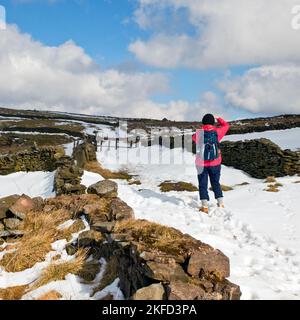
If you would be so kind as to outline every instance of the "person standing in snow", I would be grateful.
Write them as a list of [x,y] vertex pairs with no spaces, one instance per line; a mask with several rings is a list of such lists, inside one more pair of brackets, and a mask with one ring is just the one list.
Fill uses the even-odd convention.
[[[220,117],[215,117],[211,114],[206,114],[202,120],[202,128],[196,131],[196,133],[191,137],[196,144],[196,159],[195,161],[198,174],[199,191],[202,207],[198,210],[207,214],[209,211],[208,176],[219,208],[220,207],[224,209],[223,194],[220,183],[221,168],[222,158],[221,151],[218,144],[228,131],[230,126],[225,120]],[[219,124],[220,128],[215,126],[215,118]]]

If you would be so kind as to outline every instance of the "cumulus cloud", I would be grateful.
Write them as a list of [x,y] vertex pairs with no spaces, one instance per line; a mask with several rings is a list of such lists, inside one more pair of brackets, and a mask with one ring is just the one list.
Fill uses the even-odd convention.
[[0,105],[5,107],[52,110],[83,113],[132,117],[162,118],[167,117],[171,119],[180,120],[184,119],[192,106],[181,101],[175,101],[168,103],[156,103],[151,100],[151,96],[167,92],[169,88],[168,77],[160,72],[123,72],[115,69],[103,70],[87,55],[81,47],[70,41],[56,47],[49,47],[32,39],[30,35],[21,33],[16,26],[9,25],[5,31],[0,34]]
[[[129,50],[145,63],[158,67],[181,67],[200,68],[221,67],[233,65],[254,64],[270,64],[292,62],[300,62],[299,31],[292,29],[292,8],[300,2],[296,0],[283,0],[277,1],[261,0],[139,0],[139,6],[135,13],[135,19],[141,28],[152,30],[152,35],[147,41],[139,39],[129,45]],[[186,23],[194,27],[193,32],[179,31],[173,32],[166,32],[159,17],[164,15],[165,10],[177,11],[184,10]],[[171,19],[168,23],[172,24],[175,20]]]
[[237,77],[230,77],[221,83],[220,82],[220,87],[224,92],[227,103],[254,113],[280,114],[283,113],[300,113],[300,98],[299,94],[300,80],[300,65],[290,64],[278,65],[262,66],[248,70],[244,75]]

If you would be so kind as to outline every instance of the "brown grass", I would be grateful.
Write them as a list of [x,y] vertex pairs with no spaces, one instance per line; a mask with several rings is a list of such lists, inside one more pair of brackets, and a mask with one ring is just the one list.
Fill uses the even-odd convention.
[[265,181],[265,183],[275,183],[277,181],[275,177],[273,176],[268,176]]
[[62,297],[62,295],[58,292],[54,290],[50,291],[42,295],[35,300],[60,300]]
[[132,180],[134,181],[129,181],[128,185],[141,185],[142,184],[140,180]]
[[11,272],[18,272],[33,267],[38,262],[44,261],[46,254],[51,251],[51,244],[56,240],[63,238],[64,233],[56,229],[61,223],[69,219],[71,215],[67,210],[57,210],[50,213],[32,212],[28,213],[22,226],[22,231],[24,231],[24,235],[21,240],[16,243],[16,251],[5,254],[0,262],[6,271]]
[[283,187],[283,184],[277,182],[277,183],[274,184],[274,187]]
[[[221,188],[223,192],[226,192],[234,190],[233,187],[221,184]],[[211,192],[213,190],[211,186],[210,188]]]
[[128,180],[132,179],[132,176],[127,173],[128,172],[122,171],[114,172],[108,169],[103,168],[97,161],[91,161],[86,163],[84,169],[88,171],[100,174],[103,178],[108,179],[117,179]]
[[51,282],[55,281],[64,280],[67,274],[71,273],[76,274],[81,270],[84,264],[87,255],[87,251],[85,250],[80,249],[76,254],[76,255],[75,259],[70,261],[57,263],[53,262],[48,267],[43,270],[41,275],[37,281],[34,284],[30,290],[34,290]]
[[70,227],[65,229],[61,230],[60,235],[59,237],[64,238],[68,241],[70,241],[73,233],[77,233],[86,228],[82,220],[81,219],[77,219]]
[[0,263],[4,268],[8,272],[18,272],[34,266],[38,262],[44,261],[46,255],[51,249],[51,244],[53,241],[53,231],[49,231],[41,234],[35,234],[28,236],[24,236],[21,241],[17,244],[17,248],[16,251],[5,254],[0,261]]
[[236,184],[236,186],[245,186],[250,184],[247,182],[242,182],[244,183]]
[[184,191],[193,192],[198,191],[198,188],[195,186],[193,184],[181,181],[177,182],[164,181],[159,185],[160,189],[162,192],[179,191],[179,192]]
[[124,221],[117,222],[114,231],[116,235],[124,235],[132,238],[134,242],[138,245],[145,246],[150,248],[159,250],[168,254],[181,255],[186,255],[189,249],[191,249],[194,245],[193,241],[186,237],[178,230],[144,220],[140,220],[128,221],[126,220]]
[[277,186],[273,185],[268,185],[268,188],[263,190],[266,190],[264,191],[271,192],[279,192],[279,190]]
[[118,276],[118,261],[116,257],[114,256],[112,256],[110,260],[107,263],[105,267],[105,270],[98,286],[94,288],[92,296],[97,292],[101,291],[106,287],[112,283]]
[[28,287],[28,285],[21,285],[23,286],[18,286],[6,288],[4,289],[0,289],[0,299],[5,300],[20,300],[25,293]]

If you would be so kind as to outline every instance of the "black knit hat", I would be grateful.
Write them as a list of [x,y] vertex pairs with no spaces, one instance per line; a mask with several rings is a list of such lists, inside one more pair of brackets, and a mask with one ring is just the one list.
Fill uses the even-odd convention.
[[213,115],[211,114],[207,114],[203,117],[202,122],[202,124],[205,125],[214,125],[215,123],[215,119]]

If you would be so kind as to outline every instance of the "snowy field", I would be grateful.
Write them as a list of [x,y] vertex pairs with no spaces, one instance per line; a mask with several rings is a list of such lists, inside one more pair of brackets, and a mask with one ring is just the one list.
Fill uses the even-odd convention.
[[[231,275],[230,280],[240,285],[243,293],[242,299],[300,299],[300,231],[299,192],[300,184],[294,184],[300,177],[291,177],[279,178],[278,182],[283,184],[279,193],[271,193],[264,191],[266,185],[262,180],[254,179],[239,170],[223,167],[221,183],[234,187],[234,191],[225,192],[226,210],[216,208],[215,201],[211,201],[210,213],[208,216],[198,212],[199,205],[198,192],[177,192],[161,193],[158,186],[162,181],[169,180],[191,182],[197,185],[197,179],[194,167],[194,158],[192,154],[185,154],[185,164],[162,165],[131,162],[117,165],[115,150],[106,150],[98,154],[98,159],[105,167],[113,169],[127,169],[131,173],[137,175],[142,182],[140,186],[129,185],[123,181],[118,181],[120,197],[133,207],[137,218],[142,218],[174,227],[221,250],[231,259]],[[136,154],[137,150],[119,149],[118,160],[141,158],[143,163],[148,156],[149,148],[140,149],[140,158]],[[182,151],[176,148],[173,155],[174,159],[182,159]],[[163,148],[161,154],[162,159],[168,158],[171,150]],[[159,147],[152,147],[152,154],[159,155]],[[250,185],[240,186],[236,185],[247,181]]]
[[[231,268],[231,281],[241,286],[242,299],[300,299],[300,205],[299,194],[300,184],[295,183],[300,177],[286,177],[276,179],[283,185],[278,193],[265,192],[266,185],[263,180],[255,179],[241,171],[223,166],[222,171],[222,183],[234,188],[225,194],[226,209],[218,209],[211,191],[211,205],[209,215],[199,213],[199,197],[197,192],[176,192],[162,193],[157,185],[166,180],[183,181],[197,185],[197,180],[193,155],[178,149],[172,150],[155,147],[133,149],[121,148],[117,150],[105,148],[96,155],[104,167],[114,170],[125,169],[141,181],[141,185],[128,185],[127,181],[118,180],[120,197],[135,209],[136,218],[145,219],[174,227],[222,251],[230,258]],[[5,176],[0,176],[0,197],[24,193],[32,197],[37,196],[48,197],[55,196],[52,189],[54,174],[45,172],[24,173],[20,172]],[[49,254],[44,262],[36,264],[33,268],[17,273],[7,273],[0,269],[0,288],[25,284],[37,278],[43,268],[49,264],[51,257],[59,253],[63,261],[70,258],[65,251],[65,239],[52,244],[53,251]],[[89,299],[94,284],[82,284],[77,276],[69,275],[65,280],[50,283],[23,297],[23,299],[32,299],[47,291],[55,289],[61,293],[64,299]],[[238,136],[227,136],[228,141],[263,137],[269,138],[283,148],[290,148],[295,150],[300,147],[299,129],[260,133]],[[97,299],[105,296],[108,292],[113,294],[116,299],[122,299],[122,293],[117,289],[118,278],[113,284],[92,298]],[[82,182],[86,186],[103,179],[100,175],[85,171]],[[100,261],[103,265],[95,283],[101,278],[106,261]],[[244,181],[249,184],[240,186]]]

